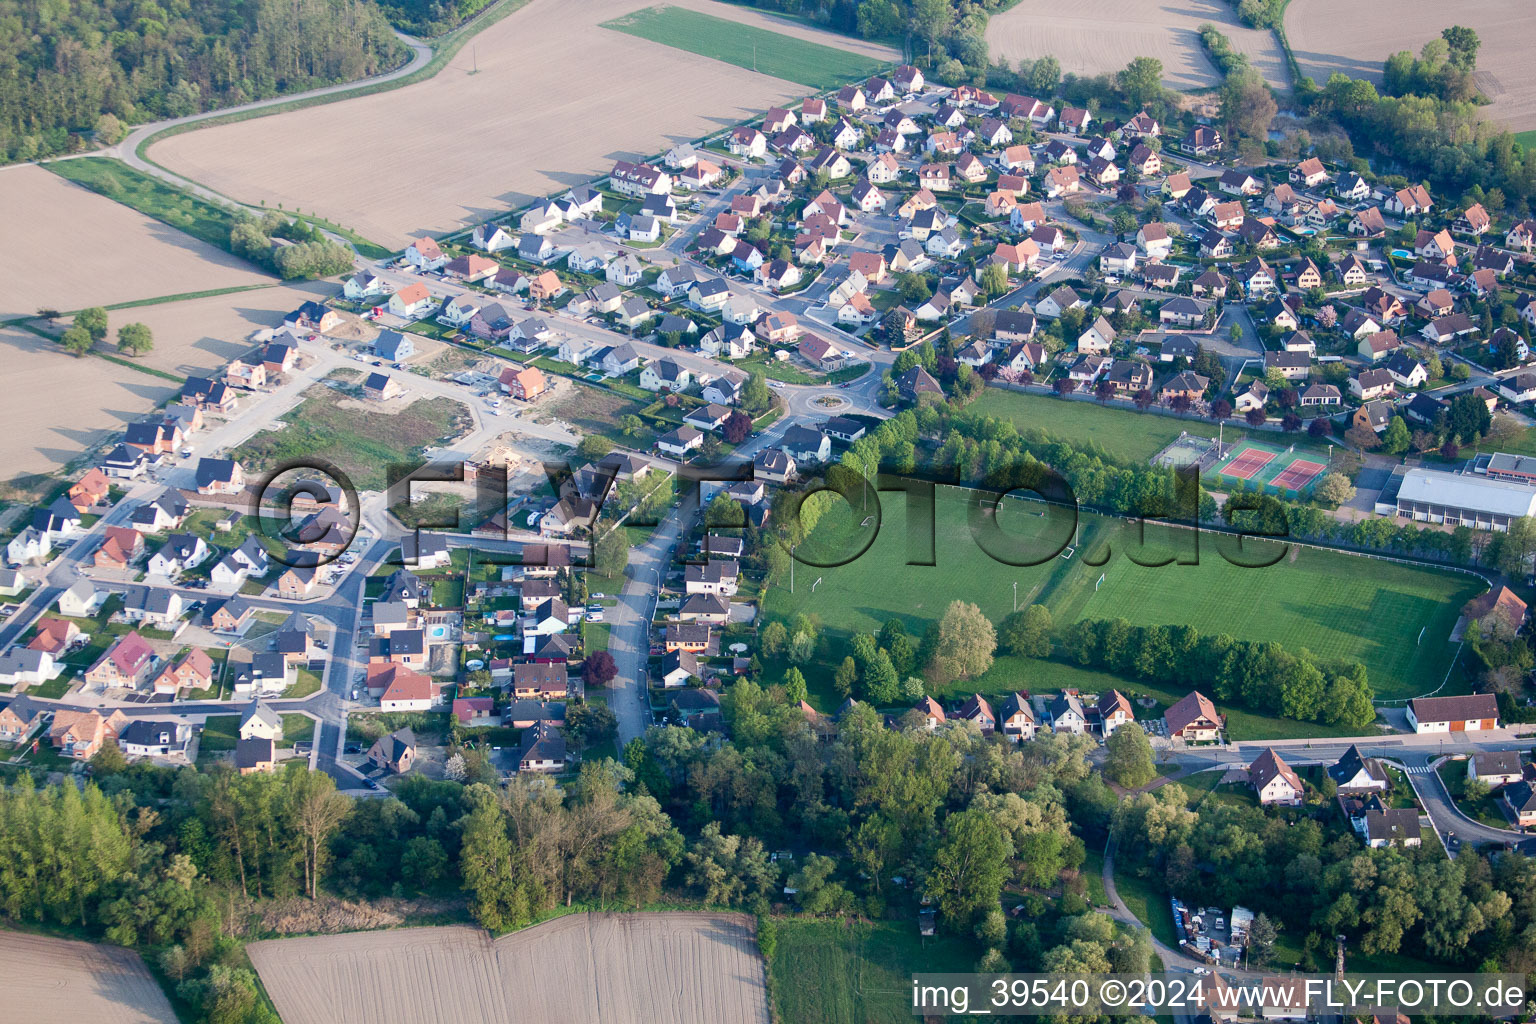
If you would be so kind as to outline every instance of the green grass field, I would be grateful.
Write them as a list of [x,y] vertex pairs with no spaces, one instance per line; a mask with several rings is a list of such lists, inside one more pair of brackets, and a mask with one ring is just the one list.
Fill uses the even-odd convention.
[[[1365,664],[1379,699],[1405,698],[1440,686],[1456,650],[1447,640],[1463,605],[1485,588],[1473,577],[1309,548],[1290,548],[1290,555],[1274,566],[1258,569],[1232,565],[1208,543],[1202,546],[1199,566],[1144,567],[1119,557],[1103,568],[1104,583],[1096,588],[1099,572],[1080,572],[1054,593],[1049,602],[1058,621],[1124,618],[1136,625],[1191,625],[1203,633],[1224,632],[1241,639],[1277,641],[1290,651],[1306,648],[1324,660],[1358,660]],[[1155,551],[1173,530],[1149,527],[1149,549]]]
[[[878,536],[864,553],[832,568],[797,565],[795,593],[776,586],[766,595],[766,613],[784,619],[801,612],[816,614],[835,635],[877,630],[888,618],[900,618],[917,636],[956,598],[975,603],[996,622],[1012,612],[1016,582],[1019,607],[1044,602],[1059,626],[1084,618],[1124,618],[1136,625],[1179,624],[1249,640],[1274,640],[1293,650],[1305,647],[1322,659],[1357,659],[1364,663],[1379,697],[1392,699],[1439,687],[1455,649],[1445,641],[1464,603],[1483,589],[1472,577],[1327,551],[1293,548],[1291,556],[1268,568],[1243,568],[1227,562],[1210,536],[1204,538],[1196,565],[1141,566],[1126,557],[1133,538],[1123,522],[1085,514],[1073,558],[1052,557],[1039,566],[1016,567],[992,558],[971,537],[965,492],[948,487],[940,491],[934,515],[935,565],[909,565],[906,502],[890,493],[882,501]],[[866,512],[839,501],[796,554],[822,563],[846,559],[859,550],[875,527],[862,527]],[[1037,556],[1051,553],[1071,531],[1069,513],[1054,511],[1043,517],[1038,503],[1009,501],[998,521],[1003,530],[1032,540],[1025,546]],[[985,692],[1014,688],[1043,689],[1039,680],[1001,664],[972,687]],[[1187,546],[1192,534],[1149,525],[1141,560],[1153,560],[1174,541]],[[1121,689],[1138,689],[1161,700],[1180,697],[1121,682]],[[1319,726],[1295,724],[1311,736],[1324,731]],[[925,558],[926,543],[917,543],[911,553]],[[1102,559],[1106,546],[1111,554],[1103,566],[1087,564]]]
[[[1125,407],[1066,400],[991,387],[986,389],[966,410],[976,415],[1010,419],[1018,430],[1039,429],[1067,441],[1080,439],[1093,442],[1112,454],[1144,464],[1182,432],[1205,437],[1214,437],[1218,431],[1203,422],[1135,412]],[[1242,436],[1240,432],[1227,431],[1226,438],[1229,442]]]
[[1514,137],[1516,142],[1528,150],[1536,148],[1536,130],[1529,130],[1520,133],[1516,133]]
[[843,50],[695,11],[663,5],[644,9],[603,24],[609,28],[820,90],[829,89],[877,74],[885,65],[879,61]]
[[787,1024],[908,1024],[915,1019],[911,1011],[911,975],[916,972],[970,972],[982,950],[967,941],[946,934],[926,939],[919,936],[915,914],[912,920],[900,922],[821,921],[790,918],[778,918],[778,949],[771,966],[777,1019]]

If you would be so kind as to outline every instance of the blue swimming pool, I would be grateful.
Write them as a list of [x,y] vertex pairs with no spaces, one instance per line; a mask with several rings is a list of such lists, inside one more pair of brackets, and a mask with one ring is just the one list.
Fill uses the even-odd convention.
[[515,635],[509,634],[499,634],[492,637],[496,641],[510,641],[516,639]]
[[1394,257],[1400,259],[1411,260],[1415,258],[1414,253],[1400,248],[1391,250],[1390,254]]
[[429,634],[432,639],[441,639],[447,636],[448,631],[446,626],[442,625],[435,625],[430,627]]

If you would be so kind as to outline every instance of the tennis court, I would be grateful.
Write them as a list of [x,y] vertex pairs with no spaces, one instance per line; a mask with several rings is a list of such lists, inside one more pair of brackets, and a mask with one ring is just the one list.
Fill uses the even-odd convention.
[[1306,457],[1295,452],[1294,447],[1282,449],[1258,444],[1251,441],[1241,441],[1227,450],[1224,459],[1212,473],[1216,477],[1258,486],[1274,493],[1300,495],[1311,488],[1328,467],[1316,452],[1308,452]]
[[1300,491],[1308,485],[1327,468],[1324,464],[1305,459],[1297,459],[1287,466],[1270,481],[1270,485],[1283,490]]
[[1276,457],[1274,452],[1246,445],[1222,467],[1218,471],[1220,475],[1242,480],[1248,480],[1258,473]]

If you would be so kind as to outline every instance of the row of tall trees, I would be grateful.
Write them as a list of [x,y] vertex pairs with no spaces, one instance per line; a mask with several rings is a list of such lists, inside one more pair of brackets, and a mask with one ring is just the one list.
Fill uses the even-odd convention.
[[401,62],[402,50],[377,6],[367,0],[116,0],[0,0],[0,114],[0,160],[28,160],[83,148],[87,136],[112,145],[121,139],[125,125],[198,112],[377,74]]
[[1325,664],[1304,648],[1292,653],[1276,642],[1239,640],[1225,634],[1203,635],[1189,626],[1135,626],[1123,619],[1099,620],[1082,619],[1063,629],[1059,641],[1063,656],[1081,665],[1097,667],[1117,674],[1181,688],[1209,688],[1219,702],[1240,704],[1259,712],[1300,720],[1365,727],[1374,721],[1373,693],[1364,666],[1357,662]]

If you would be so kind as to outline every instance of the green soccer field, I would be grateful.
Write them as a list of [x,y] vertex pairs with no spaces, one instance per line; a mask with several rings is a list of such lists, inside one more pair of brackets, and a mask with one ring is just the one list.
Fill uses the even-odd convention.
[[[929,557],[928,535],[920,530],[910,538],[906,499],[899,493],[879,494],[881,514],[877,539],[864,553],[834,568],[796,564],[794,594],[785,587],[772,587],[765,598],[768,614],[787,617],[802,612],[816,614],[829,629],[844,634],[875,630],[892,617],[904,620],[917,635],[956,598],[975,603],[996,622],[1011,613],[1015,581],[1020,608],[1042,596],[1055,578],[1071,569],[1070,560],[1052,556],[1072,527],[1061,511],[1042,517],[1045,506],[1033,502],[1009,501],[998,522],[1017,537],[1045,564],[1018,568],[995,560],[978,547],[970,528],[966,492],[944,487],[936,498],[932,535],[933,565],[907,563]],[[860,527],[866,514],[840,502],[820,522],[810,541],[797,552],[800,557],[823,563],[842,560],[860,549],[872,530]],[[1084,530],[1095,529],[1101,524],[1085,522]]]
[[[1293,652],[1304,647],[1324,660],[1358,660],[1365,665],[1379,700],[1413,696],[1440,686],[1456,649],[1447,640],[1463,605],[1485,588],[1472,576],[1410,566],[1342,553],[1295,547],[1277,564],[1260,569],[1233,565],[1207,534],[1200,548],[1198,565],[1143,566],[1118,556],[1096,571],[1084,565],[1052,593],[1049,603],[1057,621],[1124,618],[1134,624],[1190,625],[1203,633],[1223,632],[1244,640],[1274,640]],[[1148,550],[1161,551],[1172,530],[1148,528]],[[1274,546],[1244,547],[1262,555],[1253,560],[1267,560]]]
[[815,90],[830,89],[875,75],[885,67],[881,62],[855,53],[687,9],[662,5],[646,8],[607,22],[602,26],[809,87]]
[[[1207,634],[1223,632],[1244,640],[1275,640],[1291,650],[1306,648],[1324,660],[1361,660],[1380,700],[1416,695],[1440,686],[1455,650],[1447,639],[1463,605],[1484,588],[1474,577],[1336,552],[1297,547],[1279,564],[1263,568],[1244,568],[1225,559],[1212,534],[1202,535],[1197,564],[1145,567],[1127,557],[1136,539],[1126,523],[1095,516],[1081,518],[1080,543],[1071,558],[1054,557],[1037,566],[1019,568],[999,562],[980,549],[971,532],[964,492],[943,488],[934,515],[934,565],[908,565],[909,556],[925,556],[925,543],[909,544],[906,505],[900,493],[881,494],[882,519],[874,545],[847,564],[825,568],[796,565],[796,592],[775,586],[765,596],[767,615],[785,618],[801,612],[817,615],[828,629],[840,635],[877,630],[890,617],[900,618],[918,635],[956,598],[973,602],[997,623],[1013,610],[1013,583],[1018,582],[1018,604],[1046,603],[1058,627],[1081,618],[1124,618],[1135,624],[1185,624]],[[1008,501],[1000,520],[1002,527],[1032,543],[1037,553],[1054,552],[1071,521],[1061,513],[1041,518],[1037,503]],[[806,545],[823,561],[834,551],[855,552],[870,530],[858,528],[864,515],[839,502]],[[1151,525],[1139,560],[1154,561],[1176,541],[1187,549],[1191,533]]]

